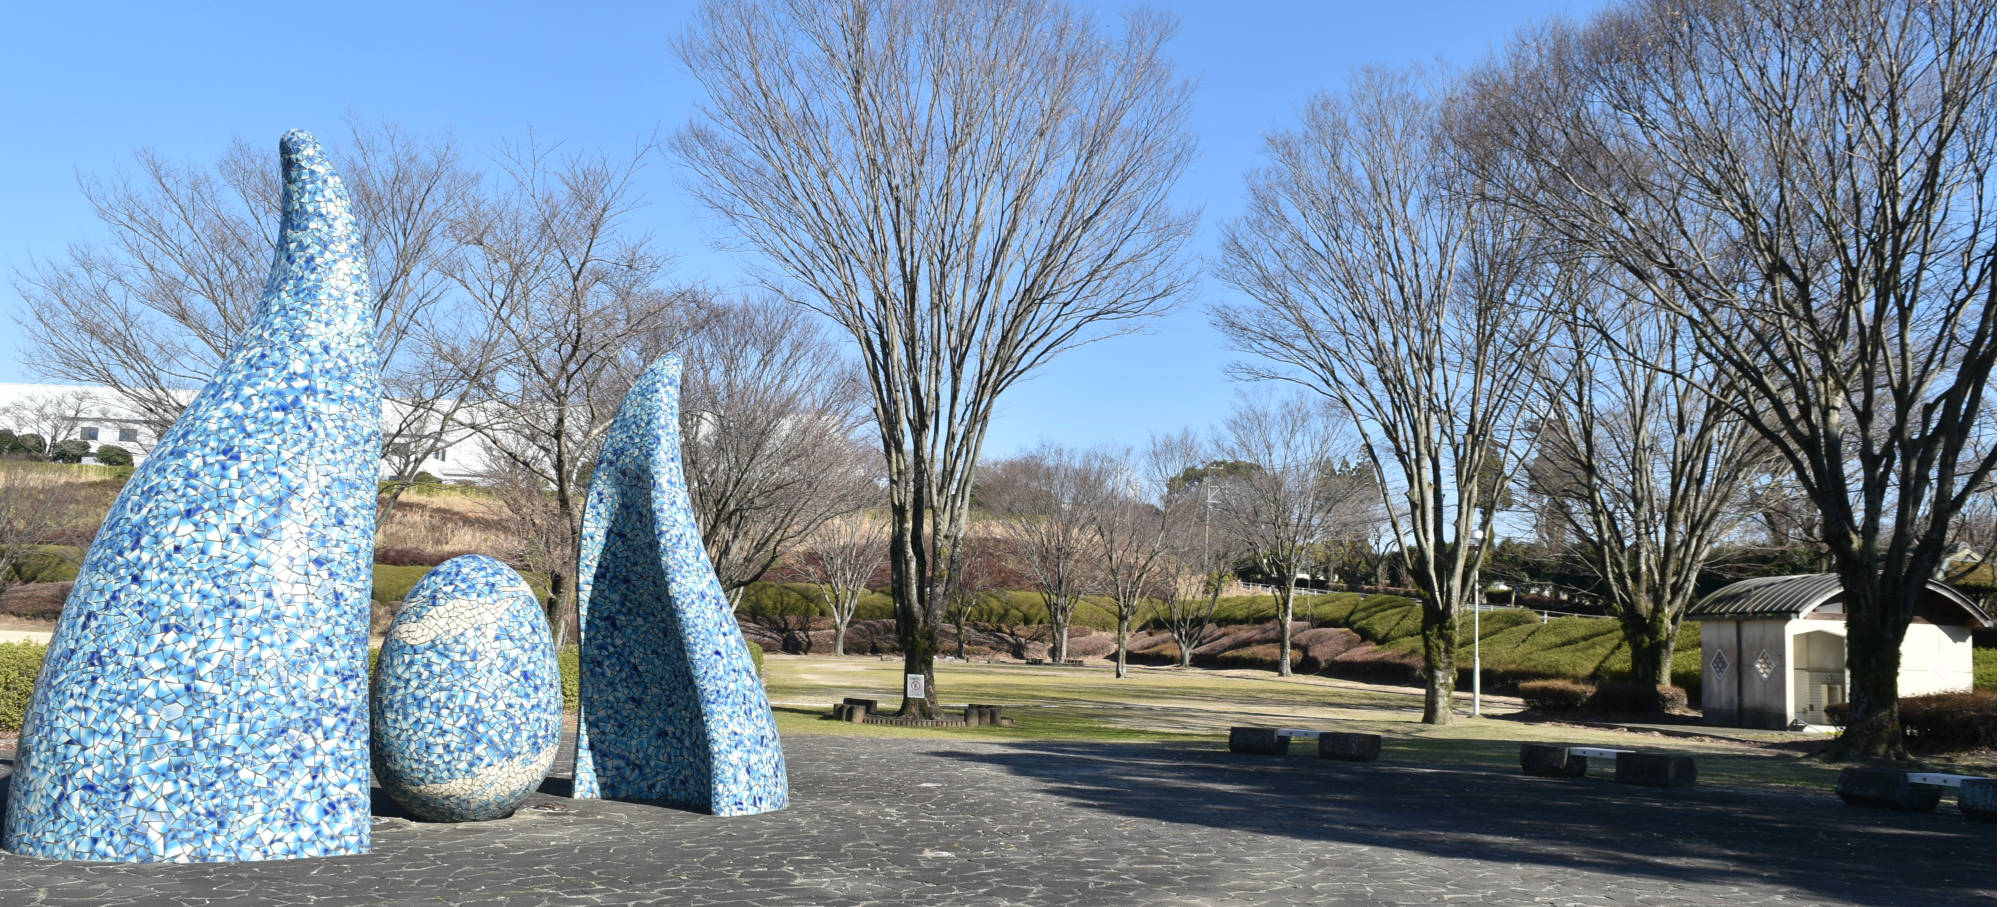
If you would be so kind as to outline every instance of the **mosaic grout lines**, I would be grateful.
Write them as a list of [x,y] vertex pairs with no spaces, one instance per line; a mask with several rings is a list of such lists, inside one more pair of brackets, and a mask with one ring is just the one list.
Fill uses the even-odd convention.
[[311,134],[293,130],[279,141],[285,191],[278,248],[256,321],[119,495],[86,557],[54,634],[24,725],[2,843],[16,853],[67,859],[157,862],[256,860],[365,853],[371,845],[365,678],[380,410],[373,314],[363,251],[345,189]]
[[471,555],[452,559],[428,571],[411,590],[382,647],[371,692],[371,740],[375,777],[387,793],[413,815],[431,821],[480,821],[508,817],[537,789],[555,760],[562,727],[562,694],[556,654],[548,623],[533,592],[519,574],[491,556]]
[[700,541],[681,467],[678,399],[681,359],[670,355],[649,368],[623,402],[604,443],[587,497],[578,591],[582,674],[575,788],[577,797],[665,800],[706,809],[721,817],[782,810],[788,797],[785,765],[770,707],[731,610]]

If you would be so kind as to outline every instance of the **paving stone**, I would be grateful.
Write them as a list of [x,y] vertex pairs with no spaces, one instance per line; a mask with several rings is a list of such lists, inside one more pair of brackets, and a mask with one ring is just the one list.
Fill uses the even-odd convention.
[[554,778],[530,801],[572,804],[576,813],[464,824],[388,823],[375,829],[371,854],[320,860],[195,865],[77,864],[0,854],[0,904],[179,905],[483,905],[532,907],[789,905],[1442,905],[1943,905],[1995,903],[1995,830],[1953,816],[1854,810],[1827,793],[1773,793],[1709,786],[1648,793],[1592,777],[1555,785],[1507,771],[1382,763],[1329,765],[1312,758],[1249,761],[1222,750],[1155,744],[991,743],[830,737],[795,737],[784,742],[795,797],[789,809],[754,816],[719,818],[647,803],[564,799],[565,778]]

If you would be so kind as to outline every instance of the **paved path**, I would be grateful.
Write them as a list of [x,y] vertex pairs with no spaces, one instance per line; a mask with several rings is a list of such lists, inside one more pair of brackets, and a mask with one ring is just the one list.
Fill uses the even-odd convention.
[[[909,739],[794,737],[786,741],[794,790],[792,807],[776,814],[727,820],[646,804],[581,800],[571,816],[535,815],[460,827],[380,821],[373,854],[360,857],[258,864],[134,865],[60,863],[0,854],[0,904],[10,905],[599,905],[1102,905],[1423,904],[1545,905],[1788,904],[1951,905],[1995,903],[1996,831],[1947,813],[1909,816],[1846,808],[1831,796],[1708,790],[1651,791],[1599,780],[1553,781],[1491,771],[1259,758],[1149,744],[1031,743],[989,744]],[[553,778],[534,802],[561,802],[568,781]]]

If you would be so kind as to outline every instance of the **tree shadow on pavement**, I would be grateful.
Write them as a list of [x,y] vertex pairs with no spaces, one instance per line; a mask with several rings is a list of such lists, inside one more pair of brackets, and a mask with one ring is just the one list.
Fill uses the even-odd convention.
[[1555,780],[1490,769],[1398,763],[1345,763],[1295,755],[1278,759],[1170,744],[1027,742],[994,749],[936,751],[943,758],[997,766],[1083,808],[1117,816],[1322,842],[1400,849],[1446,858],[1553,866],[1674,882],[1792,888],[1864,904],[1994,903],[1996,828],[1964,821],[1956,812],[1902,814],[1848,807],[1829,793],[1795,793],[1701,786],[1669,790],[1635,787],[1596,778]]

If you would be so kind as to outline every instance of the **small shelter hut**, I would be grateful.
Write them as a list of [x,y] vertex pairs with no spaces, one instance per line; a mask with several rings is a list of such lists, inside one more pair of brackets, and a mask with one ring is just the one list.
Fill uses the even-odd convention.
[[[1705,724],[1770,729],[1828,725],[1825,706],[1847,701],[1846,616],[1842,586],[1835,573],[1746,579],[1711,594],[1690,609],[1686,618],[1702,622],[1702,701]],[[1973,631],[1994,624],[1971,600],[1944,582],[1931,581],[1917,605],[1901,649],[1900,696],[1973,689]]]

